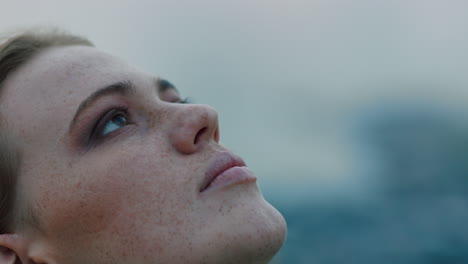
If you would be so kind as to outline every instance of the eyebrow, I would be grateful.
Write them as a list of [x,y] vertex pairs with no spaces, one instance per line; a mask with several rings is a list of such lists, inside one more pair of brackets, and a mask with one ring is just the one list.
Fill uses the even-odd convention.
[[[69,130],[71,132],[79,116],[89,107],[98,100],[103,97],[113,94],[118,94],[126,96],[129,95],[133,95],[137,93],[136,89],[132,82],[128,80],[125,80],[108,85],[99,89],[93,93],[80,103],[71,122],[70,121]],[[175,86],[167,80],[159,78],[154,78],[154,82],[156,90],[159,93],[163,92],[169,89],[172,89],[179,93]]]
[[136,90],[134,85],[130,81],[126,80],[126,81],[117,82],[106,86],[99,89],[86,98],[85,100],[81,102],[77,109],[73,118],[69,126],[69,131],[72,131],[72,129],[75,125],[78,118],[82,113],[94,103],[101,98],[112,94],[129,95],[136,94]]

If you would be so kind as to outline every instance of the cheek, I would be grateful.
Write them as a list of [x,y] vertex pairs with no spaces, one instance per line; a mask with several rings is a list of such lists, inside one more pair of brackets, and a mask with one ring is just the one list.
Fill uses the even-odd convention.
[[187,173],[182,167],[176,166],[168,151],[164,151],[160,149],[156,152],[151,148],[146,151],[141,151],[133,156],[128,162],[124,169],[128,171],[131,179],[121,180],[127,182],[122,188],[126,188],[125,197],[122,201],[122,210],[125,214],[120,215],[119,224],[126,223],[131,223],[137,226],[133,233],[142,232],[142,236],[154,231],[156,236],[161,236],[172,227],[176,228],[184,225],[189,213],[193,210],[193,206],[194,200],[191,192],[192,180],[190,177],[186,177]]
[[[102,170],[101,168],[90,165],[90,168],[77,168],[78,165],[71,170],[51,175],[51,178],[55,179],[52,184],[48,184],[42,188],[42,195],[39,200],[44,216],[44,220],[47,230],[63,239],[74,237],[79,237],[80,235],[97,233],[105,229],[108,225],[116,216],[120,209],[122,202],[123,196],[117,194],[126,191],[122,187],[122,182],[115,178],[111,177],[120,176],[115,174],[110,170]],[[111,166],[113,164],[105,162]]]
[[148,236],[148,232],[153,232],[162,237],[172,229],[187,225],[186,220],[193,207],[191,198],[187,189],[191,184],[184,175],[183,169],[173,166],[168,151],[159,151],[155,154],[138,147],[134,152],[127,148],[123,151],[118,150],[107,152],[113,154],[90,156],[71,164],[66,173],[55,172],[51,177],[55,179],[53,186],[49,184],[45,186],[40,201],[48,228],[62,241],[71,238],[76,242],[80,237],[88,241],[92,234],[119,234],[119,237],[140,236]]

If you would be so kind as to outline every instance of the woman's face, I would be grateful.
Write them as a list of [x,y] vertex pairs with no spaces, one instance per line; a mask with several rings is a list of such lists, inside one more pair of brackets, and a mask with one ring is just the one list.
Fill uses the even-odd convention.
[[[20,197],[34,212],[41,231],[28,230],[29,238],[37,244],[31,254],[43,254],[59,263],[164,263],[247,263],[257,261],[268,261],[281,246],[285,236],[285,222],[281,215],[263,199],[252,173],[242,166],[242,162],[220,144],[217,112],[207,105],[181,104],[179,94],[163,80],[154,77],[114,57],[90,47],[71,46],[50,48],[44,51],[9,77],[5,84],[0,105],[0,110],[9,127],[17,131],[24,140],[24,153],[20,181]],[[210,187],[205,188],[217,174]]]

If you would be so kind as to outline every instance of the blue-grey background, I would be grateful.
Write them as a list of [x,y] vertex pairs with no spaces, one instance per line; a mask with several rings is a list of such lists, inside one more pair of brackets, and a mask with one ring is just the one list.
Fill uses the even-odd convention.
[[256,173],[265,196],[283,213],[288,223],[289,233],[285,244],[273,263],[468,263],[468,105],[468,2],[461,0],[235,0],[152,0],[74,1],[52,0],[32,1],[16,0],[1,4],[0,30],[32,25],[55,25],[88,37],[100,48],[123,58],[176,84],[184,96],[190,96],[195,102],[213,105],[220,113],[221,141],[242,155]]

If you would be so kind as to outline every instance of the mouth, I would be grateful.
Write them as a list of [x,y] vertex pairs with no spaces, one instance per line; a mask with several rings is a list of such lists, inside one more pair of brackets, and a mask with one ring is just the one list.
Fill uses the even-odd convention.
[[242,158],[230,152],[222,152],[217,154],[210,164],[207,171],[206,170],[205,176],[200,188],[201,193],[211,190],[229,186],[235,184],[251,182],[255,182],[256,178],[252,171],[249,170],[246,165]]

